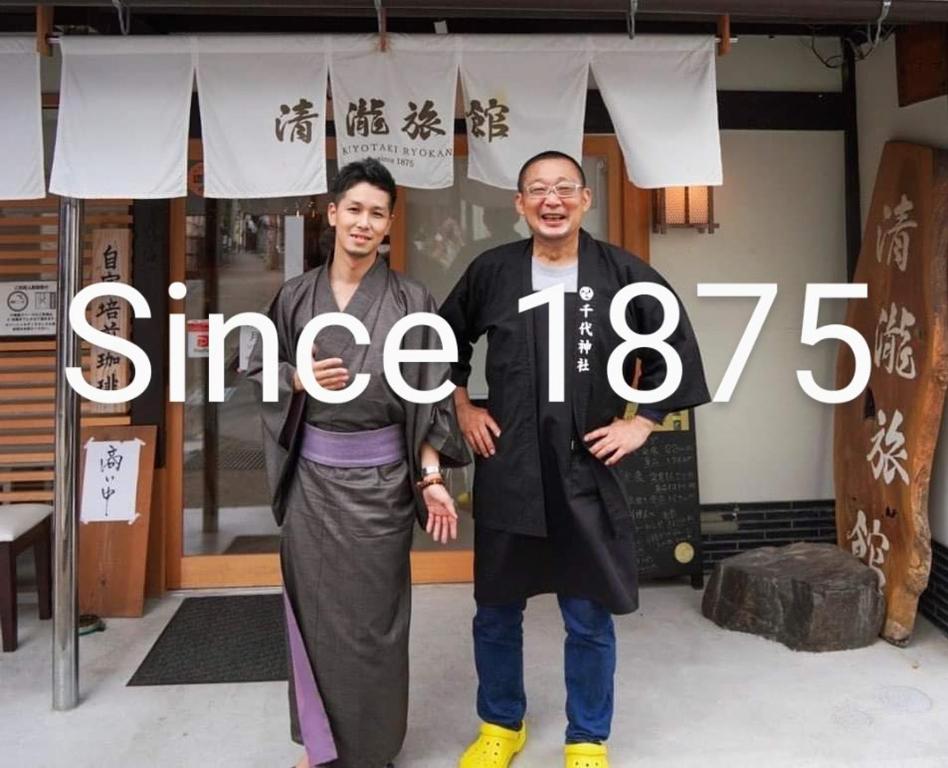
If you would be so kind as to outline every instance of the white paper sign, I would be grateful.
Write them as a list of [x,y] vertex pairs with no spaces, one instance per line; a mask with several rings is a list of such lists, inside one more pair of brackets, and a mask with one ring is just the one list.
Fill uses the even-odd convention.
[[188,320],[186,324],[187,334],[187,358],[209,358],[209,320]]
[[57,289],[55,281],[0,282],[0,336],[39,336],[56,335],[56,313]]
[[254,345],[259,337],[259,334],[256,329],[249,326],[241,326],[239,330],[239,358],[238,371],[245,371],[248,369],[250,356]]
[[86,452],[80,518],[81,523],[100,522],[126,522],[131,525],[137,517],[136,510],[137,487],[141,440],[136,439],[124,441],[98,441],[90,439],[84,446]]
[[339,165],[371,156],[386,164],[399,185],[423,189],[438,189],[452,186],[454,165],[454,113],[457,79],[457,55],[454,49],[434,41],[424,50],[403,50],[412,44],[405,35],[392,37],[387,52],[379,52],[373,35],[369,40],[369,50],[340,51],[337,45],[332,54],[331,76]]

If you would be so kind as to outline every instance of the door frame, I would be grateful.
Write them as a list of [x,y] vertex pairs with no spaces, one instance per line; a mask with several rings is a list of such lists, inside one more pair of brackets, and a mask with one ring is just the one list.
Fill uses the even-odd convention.
[[[208,555],[185,555],[183,549],[183,462],[184,404],[168,402],[166,410],[165,472],[166,534],[164,552],[167,589],[279,586],[282,582],[278,554]],[[608,225],[609,240],[648,260],[649,216],[649,197],[647,191],[637,189],[627,180],[618,143],[613,135],[587,135],[583,144],[584,155],[605,155],[609,165],[608,196],[609,200]],[[473,550],[449,550],[445,551],[412,551],[411,556],[412,580],[413,584],[470,582],[473,578]],[[185,280],[186,197],[170,200],[170,237],[169,282]],[[405,195],[401,189],[395,208],[395,216],[390,235],[390,263],[395,270],[404,271],[407,265]],[[189,141],[189,161],[203,159],[202,143],[198,138]],[[467,136],[455,135],[455,155],[467,156]],[[184,300],[169,300],[169,313],[184,313]],[[327,139],[327,158],[334,159],[336,155],[335,139]]]

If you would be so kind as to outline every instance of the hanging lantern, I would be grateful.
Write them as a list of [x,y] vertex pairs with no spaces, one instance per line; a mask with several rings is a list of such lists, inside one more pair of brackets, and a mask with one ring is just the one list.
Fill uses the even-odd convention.
[[694,186],[692,187],[674,187],[657,189],[653,191],[652,209],[653,213],[653,232],[666,234],[669,228],[692,228],[712,235],[719,225],[714,219],[713,188],[709,186]]

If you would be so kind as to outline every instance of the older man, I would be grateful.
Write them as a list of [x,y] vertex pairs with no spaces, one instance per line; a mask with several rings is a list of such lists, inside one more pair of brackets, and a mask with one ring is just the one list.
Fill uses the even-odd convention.
[[[641,446],[666,412],[699,405],[709,400],[696,340],[683,309],[678,325],[665,340],[682,360],[683,379],[675,391],[625,421],[626,403],[607,381],[607,360],[624,338],[610,324],[610,301],[623,286],[644,281],[668,286],[655,270],[622,249],[594,239],[580,228],[592,199],[581,165],[568,155],[550,150],[528,160],[520,171],[515,202],[533,237],[489,250],[474,260],[441,308],[459,343],[459,360],[452,371],[459,424],[477,457],[474,488],[476,613],[473,628],[481,733],[460,758],[459,768],[506,768],[526,741],[521,622],[527,598],[542,593],[556,593],[565,624],[566,768],[608,768],[606,742],[611,729],[616,650],[612,614],[627,614],[637,609],[637,574],[631,512],[612,467]],[[640,390],[658,389],[667,375],[666,359],[654,349],[640,346],[627,356],[622,368],[625,383],[633,378],[636,359],[641,363]],[[486,374],[489,390],[487,409],[472,405],[466,390],[472,346],[483,333],[488,335]],[[631,302],[624,318],[633,332],[646,335],[660,330],[664,314],[658,299],[642,295]],[[520,312],[520,298],[547,289],[547,297]]]

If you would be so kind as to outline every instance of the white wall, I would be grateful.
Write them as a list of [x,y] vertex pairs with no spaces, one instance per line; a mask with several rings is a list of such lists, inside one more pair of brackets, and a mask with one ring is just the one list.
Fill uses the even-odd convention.
[[881,44],[865,61],[857,63],[857,100],[860,172],[861,209],[864,225],[867,216],[878,166],[885,143],[890,140],[905,140],[944,148],[948,147],[948,98],[942,97],[902,108],[898,107],[895,42],[893,37]]
[[[859,132],[860,178],[863,224],[868,212],[879,162],[885,142],[891,140],[905,140],[948,149],[948,98],[942,97],[902,108],[898,107],[895,46],[894,38],[890,38],[865,60],[857,64],[857,89]],[[941,435],[934,461],[929,501],[933,539],[948,545],[948,410],[942,422]]]
[[[669,279],[682,296],[697,331],[712,394],[717,387],[754,307],[753,299],[696,299],[694,286],[699,282],[769,282],[778,284],[778,297],[730,404],[704,405],[696,414],[701,503],[786,501],[832,498],[832,409],[810,400],[797,385],[795,370],[809,368],[823,386],[832,386],[835,351],[831,343],[808,348],[799,344],[805,286],[807,282],[845,282],[845,259],[843,137],[842,132],[724,131],[722,135],[724,185],[715,191],[716,216],[722,227],[712,236],[679,230],[651,237],[652,263]],[[840,91],[840,71],[827,68],[809,50],[810,39],[742,36],[727,56],[716,59],[719,90]],[[824,57],[840,52],[836,39],[820,39],[817,46]],[[843,306],[833,302],[823,314],[822,322],[842,320]]]
[[[705,405],[696,412],[701,503],[832,499],[832,408],[810,400],[800,389],[794,371],[810,368],[821,385],[833,387],[835,347],[829,342],[810,349],[799,344],[805,286],[809,282],[845,282],[843,136],[838,132],[726,131],[721,134],[726,183],[715,191],[716,216],[722,227],[712,236],[686,231],[651,236],[651,261],[679,292],[696,329],[712,394],[717,387],[754,307],[754,299],[696,299],[696,282],[777,282],[777,298],[731,402]],[[841,321],[843,302],[831,302],[820,321]]]
[[[810,39],[799,37],[740,36],[728,55],[716,58],[717,85],[720,90],[793,91],[841,91],[841,80],[838,71],[823,66],[810,50]],[[837,38],[817,38],[816,49],[825,57],[838,54],[840,49]]]

